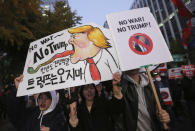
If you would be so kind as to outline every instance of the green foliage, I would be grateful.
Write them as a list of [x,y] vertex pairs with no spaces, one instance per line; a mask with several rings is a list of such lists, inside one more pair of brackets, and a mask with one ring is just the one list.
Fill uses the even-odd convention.
[[[17,45],[15,46],[19,49],[25,44],[29,44],[30,42],[43,37],[62,30],[76,25],[77,24],[81,24],[80,22],[82,17],[78,16],[76,16],[76,11],[72,12],[71,11],[70,7],[67,7],[65,2],[56,2],[55,6],[54,7],[54,11],[48,11],[44,12],[40,7],[40,0],[3,0],[5,1],[0,1],[0,39],[1,44],[4,44],[4,46],[12,46]],[[47,14],[44,16],[41,14],[43,13]]]
[[[30,43],[31,42],[51,34],[60,31],[74,26],[80,23],[82,17],[78,16],[77,15],[76,11],[72,12],[70,8],[66,6],[66,3],[62,2],[56,2],[56,4],[53,11],[45,11],[40,7],[41,1],[39,0],[0,0],[0,45],[1,43],[0,50],[0,74],[1,72],[0,79],[0,85],[2,85],[2,82],[5,76],[9,76],[9,74],[15,75],[22,73],[27,53],[28,48]],[[3,53],[7,53],[7,56],[1,57]],[[43,15],[44,12],[47,15]]]
[[80,22],[82,17],[78,16],[76,16],[76,11],[72,12],[71,11],[70,7],[66,6],[66,3],[64,2],[56,2],[56,3],[54,7],[54,11],[42,11],[44,14],[38,22],[33,25],[36,29],[35,28],[34,33],[36,37],[36,39],[37,39],[41,38],[56,32],[69,28],[78,25],[76,24],[81,24]]
[[1,44],[4,44],[4,46],[9,46],[17,45],[17,47],[19,50],[24,43],[24,41],[29,41],[34,39],[35,38],[31,29],[30,26],[31,23],[36,22],[36,19],[41,16],[41,12],[37,9],[39,9],[39,0],[4,0],[4,3],[2,0],[0,3],[0,32],[1,30],[0,38]]

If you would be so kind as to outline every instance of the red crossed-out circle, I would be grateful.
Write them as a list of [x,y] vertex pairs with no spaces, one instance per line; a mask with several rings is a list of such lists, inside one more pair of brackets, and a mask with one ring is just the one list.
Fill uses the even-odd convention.
[[164,91],[163,91],[159,94],[161,94],[162,99],[167,99],[169,96],[168,92]]
[[[147,55],[148,54],[152,51],[153,47],[153,43],[150,37],[145,34],[139,33],[137,33],[133,35],[129,38],[129,46],[131,50],[137,54],[142,55]],[[140,46],[144,47],[144,48],[147,50],[143,52],[141,51],[136,50],[134,46],[133,47],[133,43],[135,43],[139,45]],[[149,41],[149,45],[147,45],[141,41],[135,38],[138,36],[142,36]]]

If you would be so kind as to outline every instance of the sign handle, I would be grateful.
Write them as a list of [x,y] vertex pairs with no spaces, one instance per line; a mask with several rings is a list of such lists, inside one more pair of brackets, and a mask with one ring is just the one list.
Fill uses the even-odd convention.
[[[146,67],[145,67],[149,80],[149,81],[151,85],[152,90],[155,98],[155,102],[156,100],[158,110],[161,110],[162,108],[160,104],[160,102],[155,88],[152,78],[151,74],[148,68]],[[163,123],[163,126],[166,131],[168,128],[167,124],[165,123]]]
[[68,93],[70,97],[71,95],[70,88],[68,88]]

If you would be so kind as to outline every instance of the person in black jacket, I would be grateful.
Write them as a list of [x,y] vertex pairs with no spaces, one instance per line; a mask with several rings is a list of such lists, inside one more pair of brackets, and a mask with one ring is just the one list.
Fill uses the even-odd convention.
[[74,131],[113,131],[113,127],[111,119],[111,114],[120,112],[121,107],[123,106],[123,101],[122,97],[121,88],[117,88],[113,89],[115,93],[114,94],[115,97],[110,101],[107,101],[107,100],[100,97],[98,97],[98,94],[94,84],[90,84],[81,87],[80,94],[82,99],[82,103],[76,108],[76,102],[73,102],[70,106],[70,110],[71,110],[70,114],[70,118],[69,122],[72,128],[70,128]]
[[195,76],[184,76],[184,77],[181,82],[181,88],[183,89],[184,93],[184,98],[186,101],[186,102],[188,109],[187,113],[189,114],[189,117],[191,121],[191,126],[192,124],[193,129],[195,129],[195,111],[194,113],[195,109]]
[[26,101],[25,103],[24,97],[16,97],[16,88],[17,90],[19,84],[22,80],[24,75],[20,75],[22,76],[16,78],[15,81],[15,86],[16,86],[15,90],[13,89],[12,93],[10,93],[7,100],[8,100],[8,116],[13,124],[16,128],[19,131],[66,131],[68,130],[66,121],[63,112],[62,107],[61,109],[59,104],[58,106],[59,96],[57,92],[53,91],[41,93],[37,96],[37,101],[36,99],[37,106],[34,108],[27,108],[25,107]]
[[[159,111],[157,111],[156,107],[157,107],[153,93],[151,87],[149,86],[149,82],[147,77],[143,74],[139,74],[139,68],[134,70],[129,71],[125,72],[121,77],[119,73],[115,73],[113,77],[114,80],[117,81],[114,86],[120,86],[122,87],[122,91],[125,103],[125,107],[123,109],[124,125],[125,131],[159,131],[161,130],[161,126],[160,122],[165,123],[169,123],[170,121],[170,117],[166,110],[163,109]],[[162,100],[161,99],[161,104],[163,104]]]

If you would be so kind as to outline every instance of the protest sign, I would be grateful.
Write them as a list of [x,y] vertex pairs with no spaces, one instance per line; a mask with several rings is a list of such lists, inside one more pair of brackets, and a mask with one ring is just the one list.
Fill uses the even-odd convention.
[[178,67],[174,68],[168,69],[168,73],[169,79],[173,79],[182,78],[183,77],[182,72],[181,74],[182,68],[181,67]]
[[24,74],[23,82],[21,82],[18,89],[17,96],[29,95],[32,94],[54,90],[82,85],[91,83],[99,81],[104,81],[112,79],[112,74],[118,70],[118,62],[116,53],[113,47],[113,42],[109,30],[92,23],[92,24],[83,25],[58,32],[33,42],[30,44],[26,61],[23,74]]
[[134,69],[139,67],[145,65],[153,64],[154,65],[167,62],[172,61],[172,57],[170,53],[163,37],[157,23],[156,22],[153,16],[150,12],[149,8],[138,8],[140,9],[135,9],[127,11],[116,13],[110,14],[106,16],[115,45],[120,63],[120,68],[121,66],[122,71]]
[[155,65],[173,60],[172,58],[161,33],[155,20],[148,8],[139,9],[108,15],[107,18],[110,30],[101,27],[95,24],[87,24],[61,31],[31,43],[28,52],[23,74],[24,74],[24,79],[22,83],[20,83],[17,96],[27,95],[70,87],[93,83],[99,81],[106,81],[112,79],[112,74],[117,71],[120,66],[122,71],[134,69],[146,65],[151,64]]
[[182,65],[182,69],[183,75],[189,77],[193,77],[195,74],[195,67],[192,63],[191,65]]
[[167,64],[165,63],[161,63],[163,64],[159,64],[161,65],[157,68],[158,72],[165,72],[169,69],[167,69]]
[[[155,89],[149,69],[147,67],[152,64],[152,65],[156,65],[158,64],[167,62],[172,61],[172,57],[167,46],[159,28],[153,16],[150,12],[149,8],[138,8],[140,9],[135,9],[127,11],[116,13],[110,14],[106,16],[109,27],[114,41],[118,56],[121,69],[123,71],[139,68],[144,66],[147,68],[146,70],[151,86],[152,90],[154,94],[158,110],[161,110],[162,108]],[[167,127],[166,123],[163,123],[164,128],[167,129]]]
[[165,87],[166,88],[160,88],[160,93],[163,100],[166,106],[167,105],[172,105],[173,103],[172,104],[172,99],[170,93],[169,88]]

